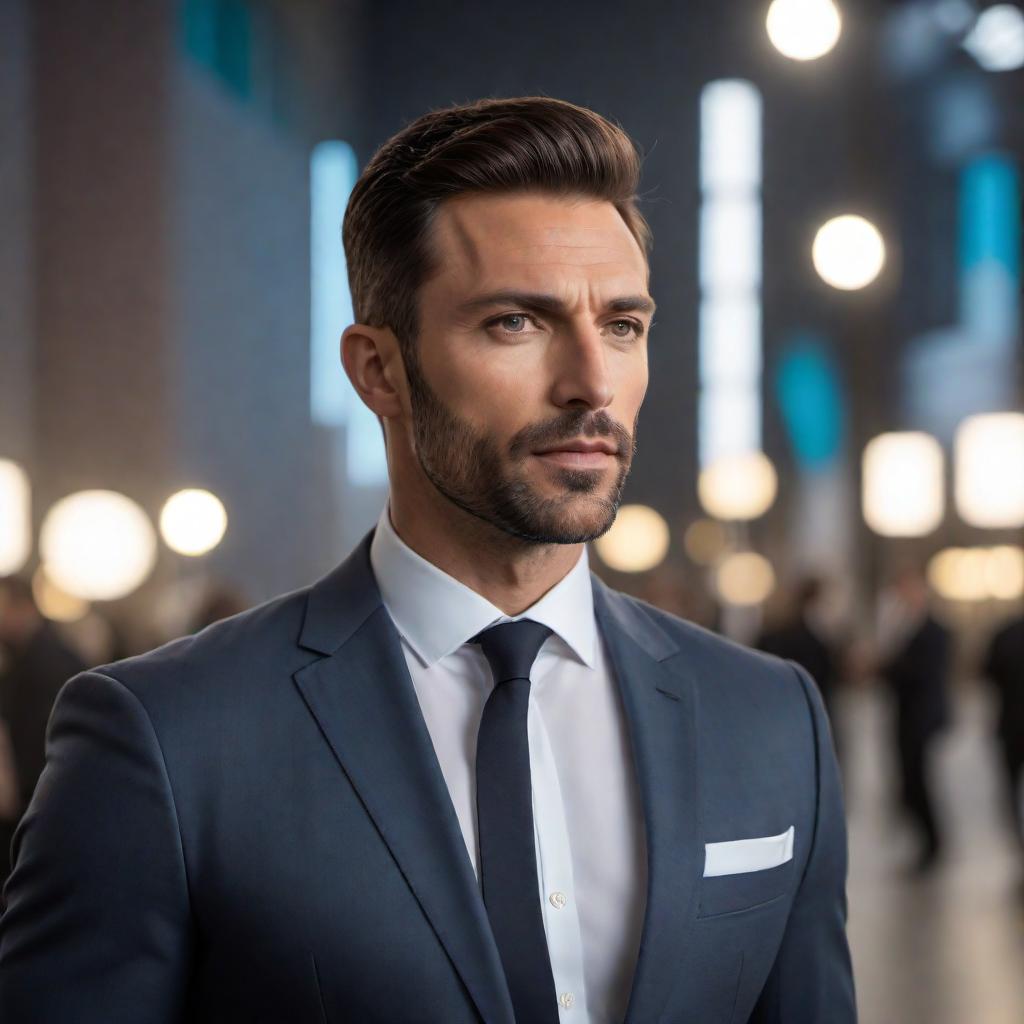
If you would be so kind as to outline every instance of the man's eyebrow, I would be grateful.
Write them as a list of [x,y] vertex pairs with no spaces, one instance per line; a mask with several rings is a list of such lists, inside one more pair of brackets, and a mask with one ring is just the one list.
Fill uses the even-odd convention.
[[[566,304],[556,295],[505,289],[474,297],[458,306],[460,312],[469,312],[496,305],[511,305],[553,314],[560,314],[566,311]],[[630,295],[615,298],[606,303],[606,310],[612,312],[636,312],[654,314],[656,303],[648,295]]]

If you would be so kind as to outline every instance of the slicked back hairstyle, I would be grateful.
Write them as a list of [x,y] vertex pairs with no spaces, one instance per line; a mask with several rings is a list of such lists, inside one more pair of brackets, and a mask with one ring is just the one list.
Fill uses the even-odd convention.
[[385,142],[371,159],[352,190],[342,230],[355,322],[392,329],[407,361],[416,359],[417,291],[437,270],[429,233],[437,208],[446,199],[465,194],[541,191],[561,196],[583,196],[613,203],[646,257],[651,249],[651,232],[635,201],[641,164],[637,149],[626,132],[590,109],[557,99],[535,96],[480,100],[426,113]]

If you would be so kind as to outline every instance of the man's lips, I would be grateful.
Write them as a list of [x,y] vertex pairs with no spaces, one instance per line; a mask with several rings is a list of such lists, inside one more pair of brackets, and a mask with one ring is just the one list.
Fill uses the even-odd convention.
[[592,441],[571,441],[557,444],[548,448],[538,450],[534,454],[552,454],[558,452],[570,452],[616,454],[617,448],[612,442],[604,440],[594,440]]
[[576,441],[565,442],[556,447],[540,450],[534,453],[538,457],[544,461],[568,468],[587,469],[603,469],[615,455],[617,449],[611,442],[602,440]]

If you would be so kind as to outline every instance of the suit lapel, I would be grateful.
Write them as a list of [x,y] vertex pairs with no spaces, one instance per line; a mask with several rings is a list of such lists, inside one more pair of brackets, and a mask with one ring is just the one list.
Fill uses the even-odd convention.
[[370,531],[348,559],[311,588],[300,644],[328,655],[296,673],[295,682],[340,765],[354,787],[487,1024],[514,1024],[513,1012],[504,974],[464,839],[418,703],[397,632],[382,602],[369,562]]
[[678,650],[676,643],[636,606],[592,574],[597,618],[610,656],[625,708],[644,811],[648,856],[648,879],[646,907],[639,952],[625,1024],[645,1024],[659,1020],[669,997],[682,955],[694,940],[693,930],[699,882],[704,870],[697,782],[697,690],[680,659],[667,663]]

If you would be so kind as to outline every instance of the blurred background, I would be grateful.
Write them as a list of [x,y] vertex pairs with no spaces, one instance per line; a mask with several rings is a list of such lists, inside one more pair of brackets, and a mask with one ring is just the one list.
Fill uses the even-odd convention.
[[1024,155],[1024,8],[969,0],[565,3],[358,2],[354,0],[3,0],[0,9],[0,811],[3,849],[39,775],[47,716],[59,686],[81,668],[144,650],[322,576],[372,527],[387,494],[380,428],[351,391],[338,360],[338,335],[352,319],[339,228],[349,189],[378,144],[425,110],[485,96],[546,94],[589,106],[622,124],[645,154],[641,206],[655,233],[651,287],[659,308],[650,343],[651,384],[639,424],[639,449],[616,526],[591,548],[592,567],[613,585],[721,633],[805,663],[824,693],[843,772],[850,840],[849,931],[863,1024],[1017,1024],[1024,1019],[1024,547],[1024,363],[1021,336],[1021,160]]

